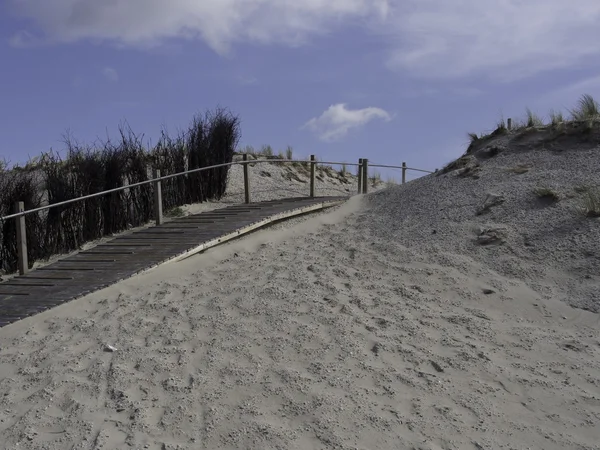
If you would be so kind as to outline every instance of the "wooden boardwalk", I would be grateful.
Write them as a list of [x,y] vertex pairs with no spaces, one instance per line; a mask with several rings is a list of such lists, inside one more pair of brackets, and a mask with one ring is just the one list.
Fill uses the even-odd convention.
[[81,252],[0,284],[0,327],[46,310],[116,283],[167,261],[179,260],[278,220],[336,205],[344,201],[348,197],[316,197],[312,198],[296,198],[232,206],[176,219],[165,224],[144,229],[120,236],[88,250]]

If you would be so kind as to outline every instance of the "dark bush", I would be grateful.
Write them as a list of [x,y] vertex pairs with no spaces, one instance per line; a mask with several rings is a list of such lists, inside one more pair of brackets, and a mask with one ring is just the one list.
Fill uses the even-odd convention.
[[[26,210],[46,204],[53,204],[150,180],[153,169],[159,169],[162,175],[176,174],[186,170],[231,162],[240,136],[239,119],[221,108],[201,116],[195,116],[186,132],[180,132],[174,139],[163,131],[157,145],[148,152],[143,145],[143,136],[134,134],[128,125],[119,127],[120,140],[95,143],[93,147],[80,144],[69,136],[65,138],[66,154],[64,159],[52,151],[43,155],[39,163],[27,165],[27,170],[6,170],[0,166],[0,217],[12,214],[16,201],[24,201]],[[147,223],[154,215],[152,183],[52,208],[40,213],[26,215],[29,262],[78,249],[84,243]],[[221,198],[225,193],[229,166],[169,179],[162,183],[164,211],[186,204]],[[17,268],[16,239],[16,227],[14,219],[0,224],[0,268],[7,272],[14,272]]]

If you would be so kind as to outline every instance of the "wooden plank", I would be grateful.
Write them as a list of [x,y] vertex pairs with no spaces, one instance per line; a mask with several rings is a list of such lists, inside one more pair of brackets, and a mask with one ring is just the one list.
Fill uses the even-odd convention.
[[76,254],[69,258],[58,262],[59,264],[64,262],[69,263],[71,262],[84,263],[90,262],[91,263],[113,263],[119,261],[115,258],[110,258],[112,259],[94,257],[94,255]]
[[14,278],[13,280],[5,282],[2,283],[2,286],[13,286],[46,287],[51,287],[57,285],[53,283],[43,282],[37,281],[39,282],[30,281],[18,278]]
[[167,230],[160,228],[156,227],[158,228],[153,228],[139,231],[139,232],[135,233],[139,235],[144,235],[148,234],[153,235],[181,235],[185,233],[185,231]]
[[107,243],[100,244],[92,249],[114,248],[126,247],[137,248],[149,247],[152,245],[150,244],[141,243],[137,242],[125,243],[117,242],[113,240]]
[[[187,223],[171,223],[164,225],[161,226],[162,229],[195,229],[204,228],[205,226],[205,222],[189,222]],[[209,222],[212,223],[214,222]]]
[[183,238],[173,239],[169,239],[164,237],[148,236],[137,236],[130,239],[122,239],[116,238],[121,242],[126,245],[131,242],[140,243],[144,243],[150,245],[150,248],[155,248],[162,247],[165,245],[183,245],[187,244],[191,240],[200,240],[200,241],[211,238],[218,235],[217,233],[210,235],[188,235]]
[[165,226],[177,223],[184,224],[190,223],[211,224],[219,222],[219,220],[218,219],[210,218],[204,218],[194,217],[192,218],[185,218],[179,219],[176,221],[171,221],[166,224],[162,225]]
[[20,314],[27,315],[35,311],[35,307],[39,309],[47,306],[52,307],[63,303],[57,300],[52,300],[44,296],[29,296],[20,298],[17,302],[8,302],[0,303],[0,315],[4,317],[6,315],[16,315]]
[[27,317],[22,314],[9,314],[7,313],[2,315],[2,319],[0,319],[0,321],[4,322],[13,323],[23,319]]
[[49,274],[45,276],[39,275],[30,275],[28,274],[23,276],[17,277],[18,279],[33,280],[71,280],[74,278],[71,276],[64,276],[58,275],[52,276],[52,274]]
[[142,250],[123,250],[121,251],[88,251],[79,253],[79,255],[103,256],[114,256],[129,255],[134,254],[141,253],[144,251]]

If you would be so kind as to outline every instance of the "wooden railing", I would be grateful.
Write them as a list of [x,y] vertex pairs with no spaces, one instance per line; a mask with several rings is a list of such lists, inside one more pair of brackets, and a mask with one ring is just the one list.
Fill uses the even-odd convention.
[[315,197],[316,193],[315,179],[316,175],[316,166],[320,164],[354,166],[358,168],[357,172],[358,178],[358,194],[368,194],[368,168],[372,167],[398,169],[402,169],[402,184],[406,183],[406,172],[409,170],[427,173],[435,173],[431,171],[407,167],[404,161],[401,166],[373,164],[369,165],[368,159],[362,158],[356,163],[321,161],[317,161],[315,155],[311,155],[309,160],[276,159],[256,160],[248,160],[248,154],[244,154],[242,161],[221,164],[188,170],[168,175],[161,175],[160,171],[155,170],[152,179],[88,195],[27,210],[24,209],[24,201],[16,202],[14,214],[0,218],[0,224],[7,220],[16,220],[18,269],[21,276],[29,271],[27,255],[26,215],[106,195],[149,184],[154,185],[154,218],[156,225],[163,224],[162,182],[174,178],[185,175],[228,166],[243,165],[244,183],[244,200],[246,204],[251,202],[250,176],[249,176],[248,164],[266,163],[301,163],[310,165],[310,197]]

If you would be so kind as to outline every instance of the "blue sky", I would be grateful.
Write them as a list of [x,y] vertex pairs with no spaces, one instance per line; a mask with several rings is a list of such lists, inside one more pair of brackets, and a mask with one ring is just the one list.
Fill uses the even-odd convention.
[[600,97],[600,0],[585,0],[341,0],[0,0],[0,156],[16,163],[50,149],[61,150],[61,135],[68,130],[79,140],[91,143],[96,137],[115,136],[118,124],[126,119],[135,131],[155,142],[163,124],[171,130],[187,126],[193,114],[223,105],[242,119],[242,146],[270,144],[277,150],[291,145],[299,157],[313,153],[323,159],[353,161],[366,156],[373,162],[433,169],[460,155],[467,145],[466,132],[492,130],[500,117],[522,117],[526,106],[541,114],[573,106],[583,92]]

